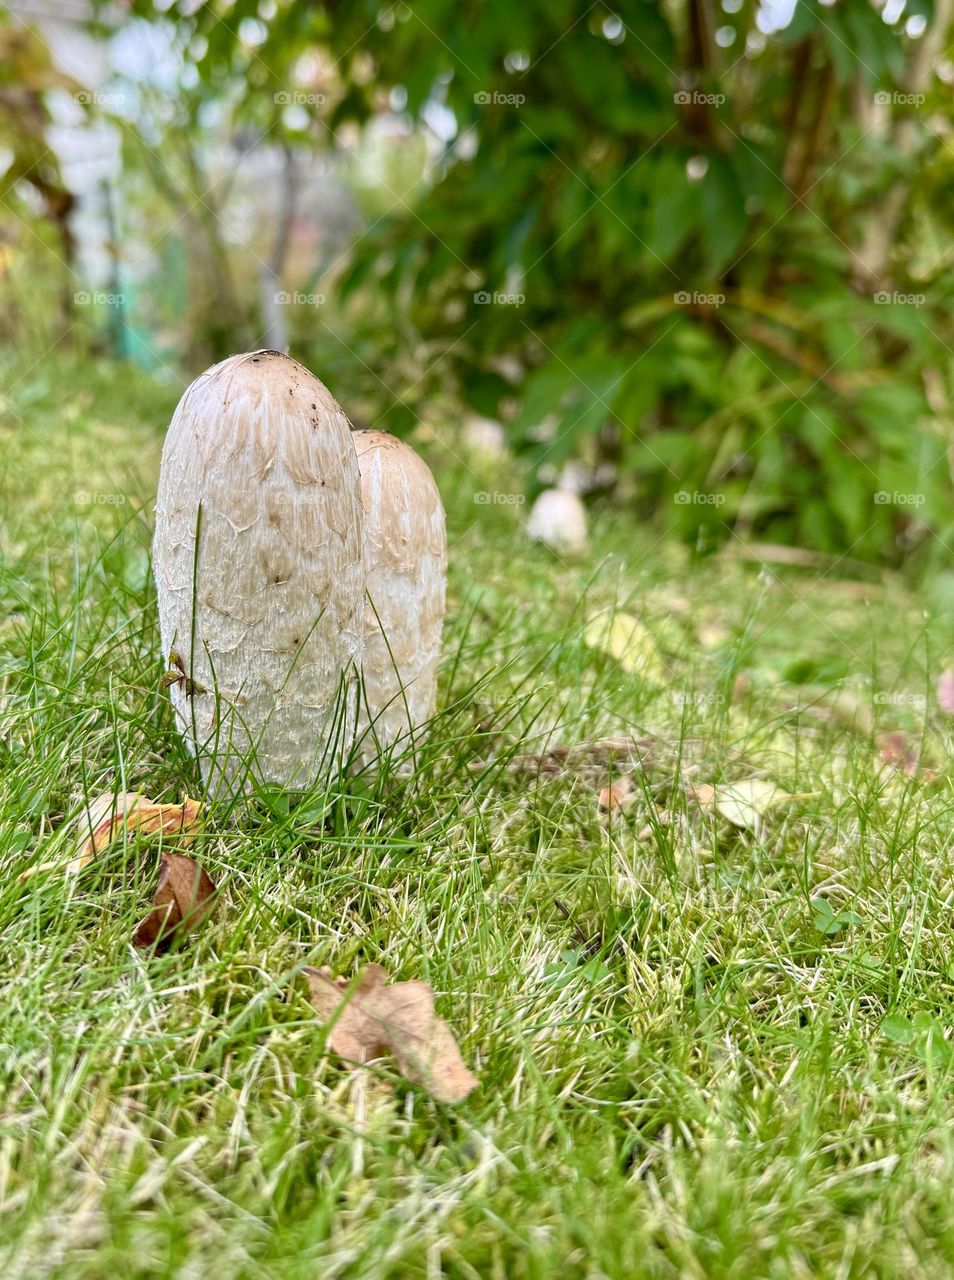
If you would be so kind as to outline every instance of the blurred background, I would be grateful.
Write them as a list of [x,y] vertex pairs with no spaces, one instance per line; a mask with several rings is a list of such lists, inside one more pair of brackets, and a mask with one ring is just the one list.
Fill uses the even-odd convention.
[[22,387],[64,359],[113,363],[155,381],[158,428],[183,385],[213,360],[258,345],[288,350],[330,385],[357,425],[441,439],[453,450],[513,468],[527,497],[555,483],[584,493],[592,507],[629,512],[707,552],[734,538],[881,565],[949,563],[954,340],[951,225],[954,217],[954,0],[683,0],[612,5],[584,0],[423,0],[415,5],[370,3],[21,0],[0,11],[0,364],[7,385]]

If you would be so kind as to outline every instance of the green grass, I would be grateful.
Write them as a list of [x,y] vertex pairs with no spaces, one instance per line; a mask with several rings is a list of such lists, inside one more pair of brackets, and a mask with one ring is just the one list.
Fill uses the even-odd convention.
[[[516,490],[520,476],[475,474],[434,448],[451,522],[451,588],[441,715],[415,777],[313,796],[297,807],[261,799],[237,820],[215,816],[194,848],[223,889],[215,916],[180,948],[158,959],[135,952],[129,939],[156,882],[159,840],[118,842],[77,878],[21,871],[69,856],[69,824],[90,796],[114,786],[173,802],[200,786],[158,687],[162,671],[148,554],[160,436],[179,389],[66,358],[9,372],[0,426],[0,929],[0,1275],[7,1277],[723,1277],[897,1276],[954,1274],[951,873],[951,723],[935,707],[932,683],[950,657],[951,582],[916,587],[894,576],[850,583],[830,569],[758,571],[733,546],[704,560],[611,512],[597,516],[592,553],[567,565],[521,539],[519,508],[474,503],[474,490]],[[300,970],[313,963],[347,975],[366,960],[430,983],[481,1085],[464,1104],[446,1109],[382,1065],[353,1077],[325,1049]],[[513,755],[632,732],[649,752],[632,807],[607,819],[595,799],[608,778],[586,758],[561,776],[516,771]],[[649,684],[582,642],[587,614],[617,605],[644,621],[662,653],[664,680]],[[737,830],[692,802],[692,787],[759,775],[799,797],[768,811],[758,831]],[[876,736],[901,727],[923,748],[934,782],[880,767]]]

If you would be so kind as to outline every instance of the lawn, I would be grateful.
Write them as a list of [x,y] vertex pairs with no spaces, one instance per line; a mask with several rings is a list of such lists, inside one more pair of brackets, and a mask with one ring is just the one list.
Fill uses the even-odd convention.
[[[156,881],[161,838],[118,840],[77,877],[64,874],[85,801],[112,787],[175,802],[200,787],[166,706],[149,553],[161,435],[179,392],[104,364],[51,357],[7,371],[0,423],[0,924],[4,943],[0,1005],[0,1275],[12,1277],[679,1277],[897,1276],[954,1274],[951,809],[953,720],[936,705],[935,681],[953,656],[954,575],[921,586],[840,561],[790,567],[751,563],[735,541],[704,557],[617,512],[596,513],[590,553],[568,564],[524,540],[519,503],[475,501],[474,493],[517,493],[521,467],[464,460],[438,438],[429,449],[450,522],[450,597],[439,717],[412,779],[358,780],[300,801],[261,795],[243,813],[213,814],[192,849],[222,890],[213,916],[166,956],[150,957],[130,944]],[[320,964],[348,977],[366,962],[430,983],[480,1085],[463,1104],[444,1107],[383,1062],[354,1074],[328,1050],[301,969]],[[605,737],[636,739],[640,761],[627,802],[601,810],[599,792],[633,762],[600,746]],[[727,819],[725,785],[755,778],[776,784],[772,803]],[[639,646],[615,655],[594,639],[592,617],[633,617]]]

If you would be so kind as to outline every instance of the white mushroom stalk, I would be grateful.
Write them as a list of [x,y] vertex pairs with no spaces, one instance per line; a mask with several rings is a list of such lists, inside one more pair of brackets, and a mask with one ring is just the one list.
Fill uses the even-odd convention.
[[303,788],[342,765],[354,743],[365,596],[358,462],[347,417],[323,384],[294,360],[275,351],[261,351],[229,358],[201,375],[182,396],[167,435],[161,462],[154,554],[163,653],[171,665],[166,680],[180,729],[210,788],[232,791],[253,780]]
[[362,716],[358,752],[365,761],[373,760],[379,751],[393,748],[397,756],[420,738],[419,730],[434,715],[445,603],[447,554],[445,516],[437,486],[427,465],[410,447],[387,433],[360,430],[353,435],[359,462],[365,533],[364,555],[368,597],[365,615]]

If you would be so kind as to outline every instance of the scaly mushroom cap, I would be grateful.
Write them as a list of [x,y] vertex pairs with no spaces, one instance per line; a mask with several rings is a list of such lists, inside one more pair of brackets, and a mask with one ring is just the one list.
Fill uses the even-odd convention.
[[366,761],[374,757],[377,748],[400,742],[409,743],[409,730],[422,725],[434,715],[445,601],[447,555],[445,517],[438,489],[427,465],[410,447],[387,433],[370,430],[353,433],[359,462],[365,533],[365,559],[368,599],[365,616],[361,750]]
[[177,652],[181,679],[172,668],[168,680],[176,717],[190,750],[200,757],[207,782],[245,780],[244,758],[253,756],[252,777],[288,785],[308,785],[320,771],[336,767],[353,742],[365,596],[358,464],[347,417],[322,383],[294,360],[278,352],[260,351],[229,358],[205,372],[185,391],[170,426],[163,451],[156,514],[154,563],[164,657]]

